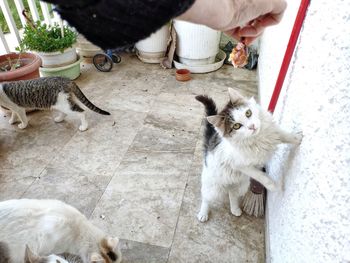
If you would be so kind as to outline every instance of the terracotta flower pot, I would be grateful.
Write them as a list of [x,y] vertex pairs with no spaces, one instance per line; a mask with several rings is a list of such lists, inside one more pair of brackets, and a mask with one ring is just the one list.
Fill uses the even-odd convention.
[[8,57],[13,61],[17,61],[19,54],[20,56],[19,63],[20,61],[20,67],[12,71],[0,71],[0,82],[6,81],[23,80],[38,78],[40,77],[39,72],[39,68],[42,62],[39,56],[31,53],[20,53],[22,54],[14,53],[3,55],[0,56],[0,67],[5,66],[8,62]]

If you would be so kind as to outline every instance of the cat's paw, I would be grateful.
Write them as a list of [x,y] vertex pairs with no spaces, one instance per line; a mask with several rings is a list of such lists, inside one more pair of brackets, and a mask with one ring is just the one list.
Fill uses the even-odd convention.
[[231,208],[231,212],[234,216],[238,217],[241,216],[242,212],[242,211],[239,207],[234,209]]
[[199,212],[197,216],[197,219],[201,222],[203,223],[204,222],[208,221],[208,214],[204,214],[200,212]]
[[281,189],[280,185],[272,181],[270,182],[265,185],[266,189],[272,192],[276,192],[281,190]]
[[28,123],[20,123],[18,126],[19,129],[25,129],[27,127]]
[[64,120],[64,116],[60,116],[62,115],[55,117],[54,120],[56,123],[62,122]]
[[18,121],[14,118],[10,118],[9,120],[9,124],[11,124],[11,125],[16,123]]
[[301,130],[300,132],[298,132],[294,134],[292,139],[292,143],[297,145],[301,144],[303,138],[303,134]]
[[82,132],[87,130],[88,128],[88,126],[86,125],[80,125],[79,128],[80,131]]

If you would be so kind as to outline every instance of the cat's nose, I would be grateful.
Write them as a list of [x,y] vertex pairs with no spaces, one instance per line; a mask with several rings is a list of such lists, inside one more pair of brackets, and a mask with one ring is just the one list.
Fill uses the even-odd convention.
[[256,130],[256,128],[254,124],[251,124],[251,125],[247,127],[251,130]]

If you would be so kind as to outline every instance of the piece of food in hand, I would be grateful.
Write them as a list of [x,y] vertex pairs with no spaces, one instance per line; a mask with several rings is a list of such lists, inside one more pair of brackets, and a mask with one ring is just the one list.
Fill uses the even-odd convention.
[[239,42],[233,49],[228,60],[229,61],[231,61],[232,65],[236,68],[240,67],[244,67],[248,62],[248,56],[249,56],[247,47],[244,43],[240,42]]

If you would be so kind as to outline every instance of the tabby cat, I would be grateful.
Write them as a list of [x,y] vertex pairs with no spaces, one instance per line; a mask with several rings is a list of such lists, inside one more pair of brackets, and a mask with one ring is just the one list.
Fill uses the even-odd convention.
[[110,115],[110,113],[100,109],[90,102],[75,83],[69,79],[61,77],[46,77],[29,80],[23,80],[4,83],[0,83],[0,105],[9,109],[12,113],[9,121],[10,125],[16,123],[18,116],[21,123],[17,126],[21,129],[27,128],[28,120],[26,116],[25,108],[44,109],[54,109],[60,111],[59,115],[55,118],[55,122],[62,122],[67,114],[73,114],[80,117],[81,121],[79,128],[80,131],[84,131],[88,129],[88,123],[85,116],[84,109],[88,108],[102,115]]
[[211,206],[219,201],[228,196],[230,201],[230,209],[232,214],[236,216],[240,216],[242,212],[240,206],[240,198],[247,192],[249,185],[250,177],[258,181],[271,191],[275,191],[279,189],[279,185],[272,181],[261,169],[269,159],[277,147],[278,144],[283,143],[300,144],[302,138],[302,134],[294,134],[286,132],[279,128],[277,124],[273,122],[273,119],[270,113],[263,109],[255,102],[254,98],[247,99],[233,89],[229,89],[229,94],[230,100],[222,111],[218,113],[215,102],[209,97],[200,95],[195,98],[205,105],[207,117],[206,120],[206,130],[204,136],[204,161],[202,173],[202,186],[201,188],[202,200],[200,211],[197,216],[199,221],[204,222],[208,220],[209,211]]

